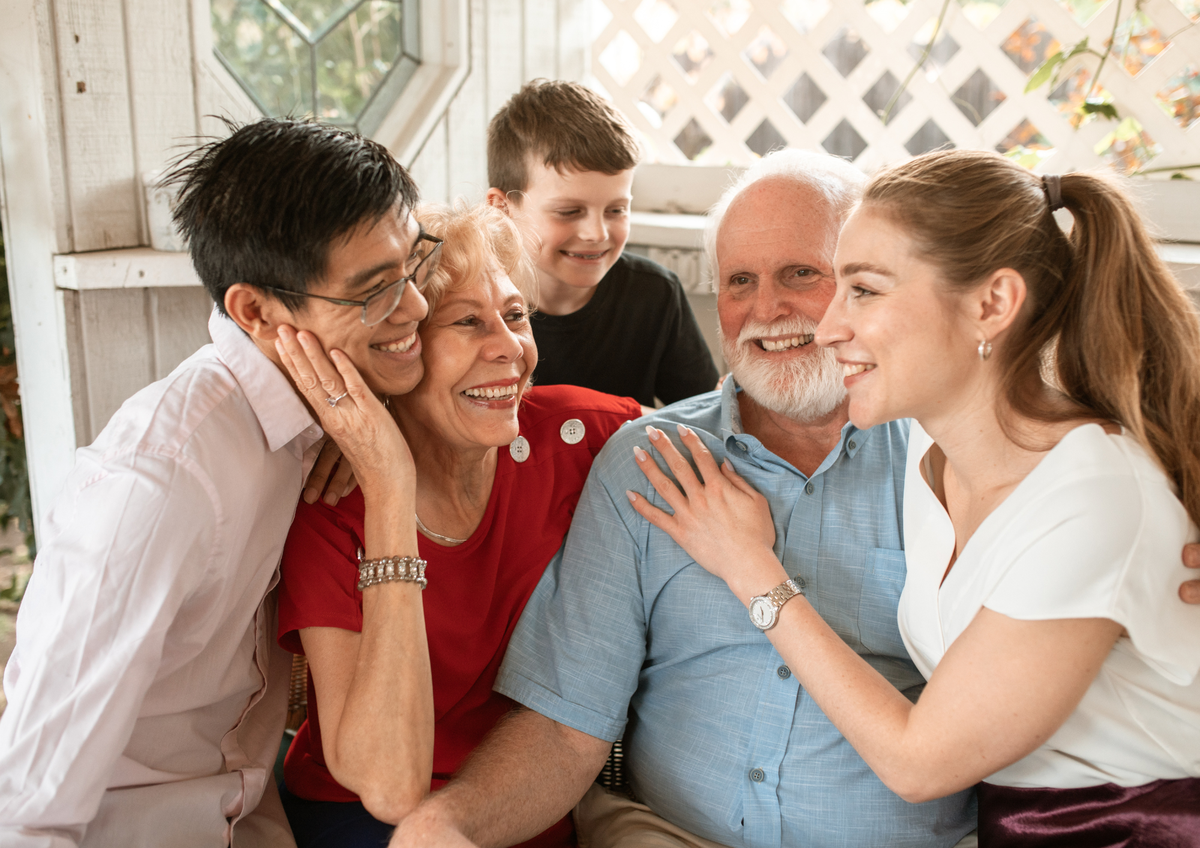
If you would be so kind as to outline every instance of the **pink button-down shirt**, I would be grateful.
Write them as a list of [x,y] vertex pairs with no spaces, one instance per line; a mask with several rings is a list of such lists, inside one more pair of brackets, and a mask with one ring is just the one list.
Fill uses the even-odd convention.
[[40,552],[17,621],[17,645],[3,677],[8,706],[0,722],[0,846],[245,846],[293,844],[270,775],[285,718],[289,658],[275,645],[274,587],[282,548],[320,430],[285,376],[233,322],[214,313],[208,325],[215,345],[205,346],[170,375],[127,400],[92,446],[78,450],[77,463],[42,528]]

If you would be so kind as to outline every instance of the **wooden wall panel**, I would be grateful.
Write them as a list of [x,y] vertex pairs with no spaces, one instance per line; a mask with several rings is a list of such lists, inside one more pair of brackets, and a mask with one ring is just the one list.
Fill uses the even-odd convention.
[[452,164],[449,169],[449,198],[465,197],[472,201],[482,201],[488,187],[486,160],[486,128],[491,116],[486,99],[485,74],[483,70],[486,66],[484,14],[485,0],[471,0],[470,11],[472,24],[470,28],[471,48],[471,71],[450,107],[447,118],[447,162]]
[[82,291],[78,293],[79,313],[79,334],[77,338],[86,367],[86,394],[88,409],[88,428],[86,433],[77,433],[80,445],[89,443],[126,399],[153,380],[153,348],[147,311],[148,298],[146,289]]
[[445,202],[450,201],[447,153],[447,121],[445,116],[437,125],[411,167],[410,172],[419,187],[422,200],[428,202]]
[[559,78],[578,81],[582,81],[589,71],[589,60],[591,47],[590,36],[589,0],[558,0],[559,5],[557,33],[557,43],[558,55],[557,72]]
[[489,117],[516,91],[527,78],[523,68],[523,4],[523,0],[489,0],[486,4],[486,39],[485,43],[487,112]]
[[[194,99],[191,54],[192,44],[188,28],[178,25],[189,18],[189,0],[125,0],[126,38],[131,47],[128,51],[132,128],[135,163],[135,188],[141,192],[143,174],[159,170],[171,159],[192,145],[197,130]],[[140,243],[150,244],[149,234],[143,221]]]
[[42,60],[40,66],[44,108],[44,121],[48,147],[53,212],[55,227],[55,245],[57,252],[67,252],[70,248],[70,220],[68,194],[66,185],[61,116],[58,101],[58,75],[55,46],[53,13],[48,0],[36,0],[33,7],[37,24],[38,52]]
[[214,303],[203,288],[183,287],[179,288],[147,288],[149,300],[148,314],[152,341],[153,365],[153,379],[157,380],[167,376],[180,363],[210,341],[207,324]]
[[133,246],[139,244],[141,205],[134,178],[134,158],[124,33],[122,0],[60,0],[53,5],[67,190],[70,200],[71,250],[81,251]]
[[523,46],[524,56],[523,78],[526,80],[538,78],[555,79],[559,77],[558,66],[558,0],[525,0],[523,14],[524,42]]

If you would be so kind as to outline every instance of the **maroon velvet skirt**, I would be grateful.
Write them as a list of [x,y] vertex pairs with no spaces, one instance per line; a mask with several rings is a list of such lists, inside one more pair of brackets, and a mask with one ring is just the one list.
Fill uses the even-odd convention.
[[1006,787],[982,783],[978,785],[980,848],[1040,848],[1044,846],[1068,846],[1072,848],[1187,848],[1200,845],[1200,778],[1160,780],[1140,786],[1124,787],[1111,784],[1071,789]]

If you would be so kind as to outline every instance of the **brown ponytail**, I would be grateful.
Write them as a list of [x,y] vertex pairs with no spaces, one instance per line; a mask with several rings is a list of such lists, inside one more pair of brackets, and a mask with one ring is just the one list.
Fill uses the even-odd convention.
[[[1053,218],[1041,178],[999,155],[981,151],[948,151],[928,154],[878,174],[866,188],[863,204],[878,205],[911,234],[922,257],[939,267],[950,287],[969,290],[1000,268],[1010,267],[1022,274],[1029,289],[1025,306],[996,351],[1007,405],[1016,416],[1050,422],[1092,417],[1119,423],[1152,452],[1175,483],[1191,519],[1200,525],[1200,322],[1195,307],[1159,257],[1137,211],[1113,175],[1076,173],[1061,176],[1061,199],[1075,220],[1068,238]],[[1058,391],[1048,390],[1047,376]]]

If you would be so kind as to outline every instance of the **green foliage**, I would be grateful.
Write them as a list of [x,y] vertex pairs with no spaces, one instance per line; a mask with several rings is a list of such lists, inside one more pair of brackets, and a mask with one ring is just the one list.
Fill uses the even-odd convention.
[[[15,518],[25,535],[30,557],[34,555],[35,547],[29,479],[20,409],[20,402],[16,368],[16,346],[6,269],[3,237],[0,233],[0,526],[7,526]],[[0,596],[17,595],[23,588],[14,581],[12,586],[0,592]],[[11,549],[0,549],[0,553],[11,553]]]

